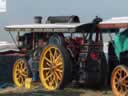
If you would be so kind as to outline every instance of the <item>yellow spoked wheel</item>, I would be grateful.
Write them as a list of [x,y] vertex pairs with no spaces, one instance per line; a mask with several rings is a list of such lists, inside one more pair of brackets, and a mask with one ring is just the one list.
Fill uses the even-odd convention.
[[25,80],[28,76],[27,62],[23,59],[19,58],[21,59],[18,59],[15,63],[13,67],[13,80],[16,86],[20,87],[24,86],[25,82]]
[[[47,90],[52,91],[62,87],[62,85],[63,87],[66,81],[66,78],[68,81],[68,78],[66,76],[68,75],[65,70],[67,69],[67,72],[69,72],[69,69],[65,66],[67,66],[67,59],[69,62],[68,55],[67,58],[64,52],[66,52],[65,49],[62,48],[54,45],[48,45],[43,51],[43,52],[40,59],[40,65],[39,69],[40,77],[43,87]],[[69,66],[70,68],[70,63]]]
[[112,90],[115,96],[128,96],[128,71],[127,67],[123,65],[120,65],[118,66],[114,69],[112,73],[111,82]]

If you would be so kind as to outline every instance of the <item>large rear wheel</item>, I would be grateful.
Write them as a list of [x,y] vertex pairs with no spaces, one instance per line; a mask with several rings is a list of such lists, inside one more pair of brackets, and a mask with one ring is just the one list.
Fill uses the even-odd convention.
[[40,64],[39,71],[41,82],[44,88],[49,91],[58,90],[56,89],[64,88],[65,84],[66,86],[67,84],[70,80],[69,80],[71,77],[71,66],[69,56],[66,49],[60,46],[54,45],[49,45],[44,48],[44,49],[40,59]]
[[28,72],[27,63],[25,59],[19,58],[21,59],[16,60],[16,61],[13,67],[13,80],[16,86],[20,87],[24,86],[25,82],[25,80],[28,76]]
[[128,96],[128,68],[126,66],[122,65],[118,65],[113,71],[112,73],[111,82],[112,90],[115,96]]

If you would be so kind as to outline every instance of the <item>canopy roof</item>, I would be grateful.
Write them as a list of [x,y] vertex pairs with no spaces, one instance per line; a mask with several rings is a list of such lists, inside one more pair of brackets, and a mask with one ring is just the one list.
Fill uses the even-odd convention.
[[62,23],[64,24],[60,23],[55,23],[57,24],[30,24],[18,25],[14,25],[6,26],[5,29],[7,31],[18,32],[22,32],[20,31],[25,32],[82,32],[83,30],[86,31],[84,30],[88,31],[88,28],[89,30],[92,26],[92,24],[90,23],[85,24],[81,23]]
[[128,17],[115,17],[110,19],[109,19],[102,22],[97,26],[102,29],[115,28],[128,28]]
[[[14,25],[6,26],[5,29],[6,31],[17,32],[67,32],[69,33],[72,32],[70,33],[75,32],[94,32],[96,28],[93,23],[84,23],[86,24],[82,23],[55,23],[53,24],[28,24],[18,25]],[[104,33],[107,33],[108,31],[111,32],[115,32],[115,28],[116,29],[123,28],[128,28],[128,17],[114,17],[116,18],[112,18],[108,20],[100,22],[97,26],[97,28],[104,29],[105,29]],[[110,30],[110,29],[114,29],[114,30]]]

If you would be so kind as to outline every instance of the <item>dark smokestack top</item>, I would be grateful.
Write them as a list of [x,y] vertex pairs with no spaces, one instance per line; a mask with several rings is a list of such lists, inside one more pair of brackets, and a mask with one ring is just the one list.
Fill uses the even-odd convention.
[[34,23],[39,24],[43,23],[42,22],[42,17],[40,16],[35,16],[34,19]]

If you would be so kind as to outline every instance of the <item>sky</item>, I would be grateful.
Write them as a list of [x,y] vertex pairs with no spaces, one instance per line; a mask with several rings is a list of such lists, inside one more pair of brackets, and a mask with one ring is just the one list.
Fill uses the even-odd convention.
[[33,23],[33,17],[36,16],[41,16],[45,18],[49,16],[58,16],[62,15],[66,16],[71,15],[77,15],[80,17],[80,21],[83,23],[91,22],[93,18],[97,15],[103,18],[104,19],[108,19],[112,17],[128,16],[128,11],[127,13],[128,7],[128,0],[7,0],[7,12],[5,13],[0,13],[0,41],[7,41],[12,42],[11,37],[10,39],[9,33],[4,31],[4,26],[12,24],[20,24]]

